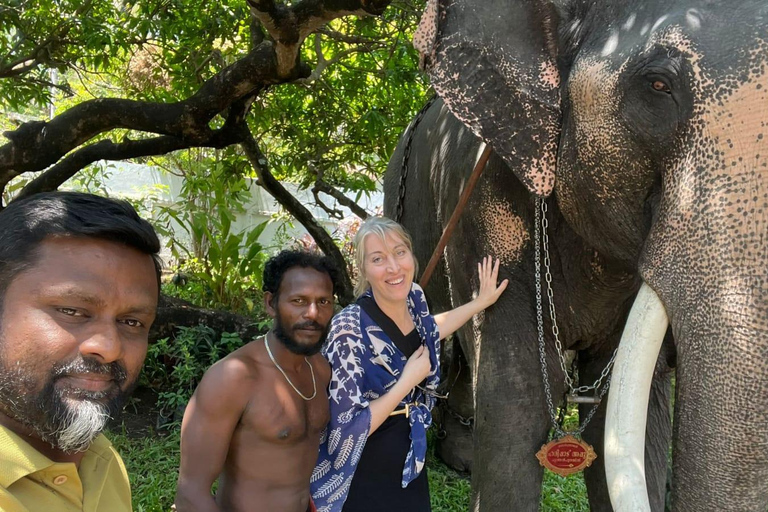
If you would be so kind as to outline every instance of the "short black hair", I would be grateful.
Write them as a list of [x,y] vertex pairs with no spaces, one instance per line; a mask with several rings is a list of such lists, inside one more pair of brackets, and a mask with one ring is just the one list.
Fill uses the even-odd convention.
[[160,250],[160,242],[154,229],[148,222],[140,217],[128,202],[83,193],[58,191],[37,194],[10,203],[0,214],[0,311],[8,286],[18,274],[34,266],[38,258],[37,249],[44,240],[57,237],[94,238],[117,242],[136,249],[152,257],[157,275],[159,293],[162,264],[158,254]]
[[324,255],[298,250],[283,250],[266,262],[263,274],[263,282],[262,291],[269,292],[273,295],[272,300],[272,305],[276,304],[280,285],[286,272],[295,267],[310,268],[326,274],[330,277],[334,295],[338,289],[339,277],[339,270],[330,258]]

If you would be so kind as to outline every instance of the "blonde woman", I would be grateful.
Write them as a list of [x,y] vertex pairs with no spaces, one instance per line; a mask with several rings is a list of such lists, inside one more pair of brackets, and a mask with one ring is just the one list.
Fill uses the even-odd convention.
[[357,300],[334,317],[323,353],[330,363],[332,374],[329,390],[331,419],[321,441],[319,459],[311,480],[313,498],[319,512],[430,512],[429,488],[424,464],[427,446],[426,431],[432,422],[431,413],[440,377],[439,358],[440,340],[451,334],[477,313],[495,303],[508,284],[506,280],[497,286],[499,262],[487,257],[478,265],[480,288],[476,299],[451,311],[434,316],[429,313],[423,291],[414,281],[417,268],[410,237],[400,225],[384,217],[372,217],[365,221],[355,237],[356,259],[360,277],[356,287]]

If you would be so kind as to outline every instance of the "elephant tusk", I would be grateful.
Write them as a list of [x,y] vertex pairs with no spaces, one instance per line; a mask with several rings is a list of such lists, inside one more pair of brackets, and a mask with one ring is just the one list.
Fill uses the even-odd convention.
[[648,404],[652,378],[661,345],[669,323],[665,309],[657,295],[647,284],[643,283],[634,302],[624,329],[615,361],[607,407],[606,427],[604,444],[606,477],[612,506],[615,512],[651,512],[645,478],[644,449]]

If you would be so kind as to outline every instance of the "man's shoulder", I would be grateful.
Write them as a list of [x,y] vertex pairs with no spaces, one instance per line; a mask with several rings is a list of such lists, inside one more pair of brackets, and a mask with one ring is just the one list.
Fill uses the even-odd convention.
[[202,387],[214,386],[218,388],[241,388],[246,382],[256,380],[259,376],[261,364],[257,352],[257,347],[258,341],[252,341],[224,357],[212,365],[205,373],[200,385]]

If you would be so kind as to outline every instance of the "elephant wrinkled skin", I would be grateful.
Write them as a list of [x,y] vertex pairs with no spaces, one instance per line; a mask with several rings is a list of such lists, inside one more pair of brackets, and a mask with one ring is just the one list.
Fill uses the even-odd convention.
[[[467,301],[478,286],[470,265],[488,252],[502,259],[501,277],[511,281],[500,301],[461,331],[460,347],[468,362],[473,403],[449,403],[455,410],[474,411],[473,464],[473,511],[537,510],[542,473],[534,454],[546,439],[550,427],[537,350],[533,231],[534,198],[548,196],[553,287],[561,338],[568,348],[576,351],[581,384],[593,382],[616,348],[634,297],[643,282],[653,290],[666,311],[670,326],[655,367],[648,409],[645,451],[647,490],[651,510],[664,510],[668,445],[672,441],[672,509],[676,511],[760,511],[768,509],[768,85],[768,2],[752,0],[593,0],[526,1],[500,0],[432,0],[415,39],[439,98],[400,143],[385,178],[385,212],[395,213],[401,187],[406,188],[402,222],[415,237],[417,258],[427,260],[486,141],[496,151],[478,183],[427,292],[438,311]],[[603,463],[604,408],[603,404],[583,437],[596,447],[599,459],[585,474],[592,510],[610,510]],[[547,322],[548,363],[556,402],[563,394],[562,377]],[[674,423],[669,410],[671,367],[676,369]],[[410,137],[412,148],[403,184],[403,149]],[[450,435],[443,449],[452,452]]]

